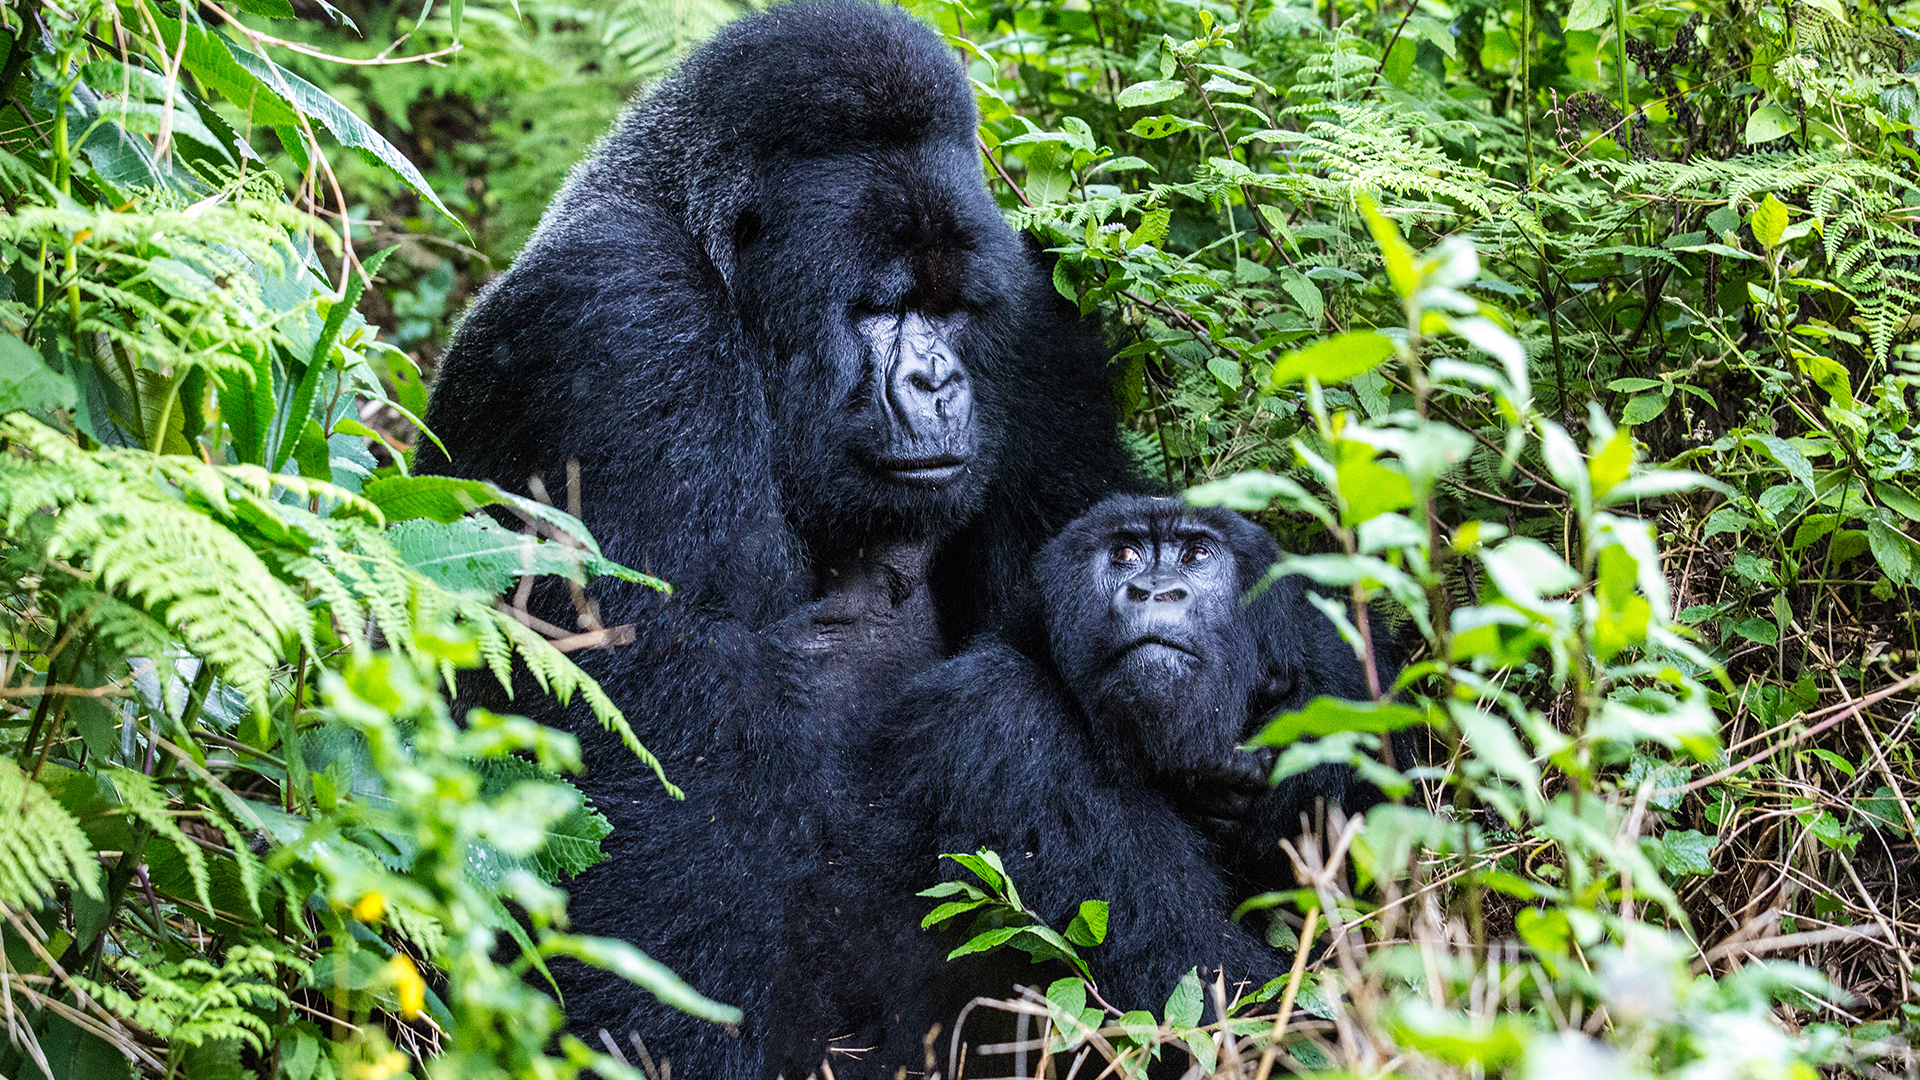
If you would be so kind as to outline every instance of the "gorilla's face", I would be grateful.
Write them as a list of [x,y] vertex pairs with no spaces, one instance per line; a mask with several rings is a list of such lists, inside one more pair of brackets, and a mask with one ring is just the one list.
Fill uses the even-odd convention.
[[1226,759],[1242,736],[1251,695],[1261,676],[1256,634],[1242,595],[1271,563],[1272,542],[1263,532],[1229,512],[1193,510],[1169,499],[1126,498],[1107,502],[1069,528],[1042,556],[1049,644],[1063,677],[1093,724],[1097,736],[1155,769],[1180,770]]
[[992,386],[1009,311],[1012,270],[1024,256],[983,186],[971,145],[874,146],[856,154],[773,163],[752,209],[741,213],[735,229],[735,289],[745,327],[777,361],[764,390],[783,446],[781,479],[796,530],[817,546],[856,544],[878,537],[938,537],[974,514],[991,477],[1000,433]]

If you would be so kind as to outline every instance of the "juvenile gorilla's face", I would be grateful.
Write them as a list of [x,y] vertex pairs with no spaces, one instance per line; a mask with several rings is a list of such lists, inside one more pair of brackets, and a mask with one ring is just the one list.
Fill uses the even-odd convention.
[[781,477],[798,530],[811,541],[938,536],[975,513],[992,472],[1000,433],[992,390],[998,342],[1009,319],[1011,265],[1024,256],[982,185],[971,148],[930,144],[877,148],[842,157],[784,162],[769,170],[757,208],[742,215],[736,230],[736,288],[748,332],[760,335],[785,365],[764,387],[783,445]]
[[1067,683],[1101,737],[1153,770],[1180,771],[1228,759],[1244,735],[1252,692],[1262,673],[1252,622],[1242,598],[1249,582],[1272,564],[1270,538],[1230,512],[1192,510],[1171,499],[1113,499],[1068,528],[1043,557],[1046,617],[1051,649]]

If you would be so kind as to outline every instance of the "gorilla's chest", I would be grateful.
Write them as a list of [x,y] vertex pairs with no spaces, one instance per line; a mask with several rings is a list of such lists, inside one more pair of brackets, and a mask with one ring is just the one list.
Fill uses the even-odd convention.
[[941,659],[946,654],[926,576],[930,553],[926,545],[900,544],[866,549],[816,570],[815,601],[802,611],[800,624],[794,627],[793,644],[814,664],[816,703],[852,712],[874,707],[890,699],[913,676]]

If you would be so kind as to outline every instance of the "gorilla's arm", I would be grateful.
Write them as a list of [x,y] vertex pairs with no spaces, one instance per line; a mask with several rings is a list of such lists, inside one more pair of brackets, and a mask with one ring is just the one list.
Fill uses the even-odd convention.
[[[519,492],[538,474],[555,502],[564,501],[569,460],[579,464],[581,512],[608,557],[665,579],[677,590],[670,600],[639,586],[602,578],[589,587],[604,625],[637,624],[635,648],[575,654],[592,674],[626,692],[621,705],[649,748],[671,759],[678,743],[695,752],[725,739],[728,714],[766,723],[765,706],[785,692],[779,674],[798,662],[764,630],[789,613],[803,590],[799,556],[786,532],[769,466],[770,431],[759,374],[725,309],[718,284],[693,238],[649,205],[621,196],[597,164],[588,164],[573,180],[528,251],[482,295],[456,335],[429,411],[429,424],[447,444],[451,463],[429,442],[421,450],[419,470],[490,479]],[[575,615],[564,586],[537,591],[536,615],[571,628]],[[711,729],[647,723],[650,717],[714,716]],[[611,743],[590,737],[589,755],[607,764]],[[688,699],[691,709],[648,699],[655,693]],[[699,364],[662,363],[670,355],[700,356]],[[759,685],[741,686],[733,675],[757,675]],[[569,210],[594,204],[592,217]]]
[[[1273,583],[1251,608],[1270,678],[1255,706],[1256,731],[1276,713],[1298,709],[1320,695],[1359,702],[1372,698],[1365,667],[1330,619],[1307,598],[1311,583],[1296,574]],[[1278,845],[1281,840],[1301,836],[1303,817],[1310,828],[1320,827],[1319,807],[1336,807],[1351,817],[1381,802],[1381,793],[1345,764],[1325,764],[1284,780],[1271,789],[1235,805],[1237,822],[1209,832],[1221,846],[1221,863],[1241,884],[1241,893],[1294,887],[1292,863]],[[1376,609],[1368,613],[1377,677],[1383,692],[1391,689],[1405,660],[1404,648],[1382,612]],[[1416,734],[1404,730],[1391,735],[1395,764],[1403,770],[1414,764]],[[1260,757],[1262,786],[1273,759],[1270,753]]]

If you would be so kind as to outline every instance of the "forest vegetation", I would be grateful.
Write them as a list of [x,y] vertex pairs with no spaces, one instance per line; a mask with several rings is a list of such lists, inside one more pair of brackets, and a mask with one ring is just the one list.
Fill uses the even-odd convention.
[[[1920,692],[1920,3],[1903,0],[914,0],[966,59],[979,96],[981,168],[1010,221],[1055,255],[1054,285],[1111,335],[1134,454],[1188,498],[1250,513],[1294,553],[1281,567],[1392,608],[1415,652],[1394,703],[1283,715],[1264,733],[1286,772],[1351,759],[1397,798],[1294,851],[1301,887],[1252,902],[1240,916],[1301,957],[1291,976],[1239,1001],[1194,977],[1156,1012],[1113,1013],[1076,977],[1015,1003],[1051,1033],[1022,1063],[1032,1076],[1139,1075],[1150,1055],[1189,1055],[1217,1076],[1795,1077],[1915,1075]],[[566,878],[598,860],[608,824],[568,782],[574,738],[511,716],[451,712],[455,672],[520,665],[618,731],[626,719],[569,656],[606,640],[529,625],[506,599],[530,574],[645,576],[606,560],[565,503],[409,471],[436,359],[475,289],[508,264],[563,178],[633,94],[753,0],[7,0],[0,10],[0,1004],[0,1076],[52,1080],[646,1076],[631,1047],[572,1040],[541,973],[555,956],[605,965],[716,1024],[738,1018],[626,944],[566,932]],[[983,944],[1073,957],[1101,946],[1091,923],[1032,925],[998,860],[975,856],[972,901],[1019,930]],[[1373,758],[1386,730],[1429,727],[1434,760],[1396,773]]]

